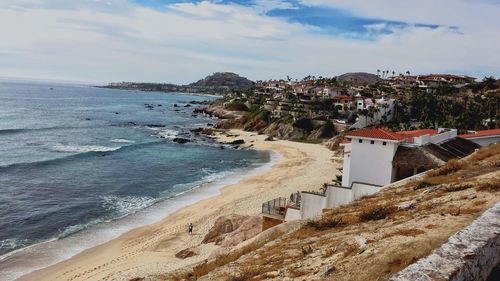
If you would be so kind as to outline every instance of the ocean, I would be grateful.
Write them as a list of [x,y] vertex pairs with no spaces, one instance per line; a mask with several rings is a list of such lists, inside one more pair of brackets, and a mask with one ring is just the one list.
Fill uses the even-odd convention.
[[[0,274],[3,280],[13,279],[32,270],[44,267],[72,256],[80,251],[107,241],[135,227],[155,222],[180,207],[216,193],[221,186],[235,182],[244,175],[261,169],[270,163],[272,157],[269,153],[250,149],[236,149],[230,146],[223,147],[212,140],[190,132],[196,128],[210,126],[217,121],[207,116],[192,114],[199,102],[213,100],[213,97],[171,93],[124,91],[77,85],[24,82],[0,82]],[[179,137],[190,139],[189,143],[179,144],[172,140]]]

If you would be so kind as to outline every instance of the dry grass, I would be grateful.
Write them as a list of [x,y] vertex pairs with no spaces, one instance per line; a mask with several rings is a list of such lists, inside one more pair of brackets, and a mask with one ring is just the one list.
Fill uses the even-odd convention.
[[498,178],[494,179],[492,179],[491,182],[482,182],[475,185],[475,189],[478,191],[499,192],[497,191],[500,191],[500,179]]
[[359,215],[359,217],[360,221],[364,222],[378,220],[384,219],[397,210],[394,206],[375,206],[370,208],[369,208],[362,211]]
[[298,268],[292,268],[288,269],[289,272],[291,277],[296,278],[306,275],[308,272],[309,271],[304,269]]
[[343,255],[343,259],[344,258],[348,257],[359,251],[359,246],[356,244],[350,244],[342,251]]
[[467,163],[463,161],[457,159],[454,159],[450,160],[444,165],[439,168],[432,171],[428,172],[427,176],[432,177],[441,176],[450,174],[464,168]]
[[383,239],[395,236],[404,236],[409,237],[407,236],[415,237],[418,235],[425,234],[425,231],[418,229],[412,228],[414,229],[400,229],[390,233],[384,235],[382,238]]
[[318,230],[324,230],[331,229],[331,228],[344,226],[346,225],[343,221],[341,217],[330,217],[322,216],[321,218],[313,220],[308,221],[306,225],[310,227],[314,228]]

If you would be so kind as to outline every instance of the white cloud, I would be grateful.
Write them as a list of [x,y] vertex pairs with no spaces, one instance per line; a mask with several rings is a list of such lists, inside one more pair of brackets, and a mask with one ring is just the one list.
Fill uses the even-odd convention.
[[[253,79],[290,76],[300,78],[310,74],[331,76],[348,71],[374,71],[379,68],[399,71],[426,72],[454,71],[477,75],[492,74],[497,76],[500,72],[500,59],[495,53],[500,40],[490,32],[498,30],[498,24],[479,29],[473,24],[466,26],[461,34],[446,28],[433,29],[411,25],[406,27],[394,27],[393,33],[381,36],[374,40],[352,40],[340,37],[323,36],[310,31],[310,27],[276,18],[263,16],[260,9],[238,5],[222,5],[206,2],[195,4],[175,4],[165,11],[160,11],[133,5],[120,0],[96,1],[80,1],[80,7],[54,5],[61,2],[26,0],[22,3],[18,1],[4,0],[0,6],[0,60],[0,76],[17,76],[105,82],[126,80],[141,81],[160,81],[182,83],[191,82],[215,71],[233,71]],[[118,6],[118,10],[112,11],[113,4]],[[460,25],[454,21],[447,25]],[[369,28],[387,28],[381,26]]]

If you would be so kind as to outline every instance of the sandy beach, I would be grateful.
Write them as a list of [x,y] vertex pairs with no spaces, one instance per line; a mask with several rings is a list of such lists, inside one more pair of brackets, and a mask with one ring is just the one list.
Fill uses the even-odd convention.
[[[133,278],[165,273],[188,266],[208,258],[213,251],[219,248],[213,244],[201,244],[202,239],[219,216],[231,214],[250,215],[259,215],[263,202],[282,196],[287,197],[291,193],[300,190],[318,190],[323,183],[332,181],[339,172],[337,168],[342,167],[339,159],[334,157],[333,152],[321,145],[286,141],[264,141],[266,136],[232,129],[227,135],[219,135],[218,139],[224,142],[236,139],[243,139],[246,145],[252,145],[255,149],[272,151],[281,155],[279,161],[269,170],[245,178],[236,184],[226,186],[221,189],[219,195],[206,199],[180,209],[154,224],[138,228],[104,244],[87,250],[67,260],[44,269],[33,272],[20,278],[20,280],[128,280]],[[182,260],[174,256],[178,251],[196,246],[201,254]],[[191,221],[194,225],[194,235],[188,235],[187,226]]]

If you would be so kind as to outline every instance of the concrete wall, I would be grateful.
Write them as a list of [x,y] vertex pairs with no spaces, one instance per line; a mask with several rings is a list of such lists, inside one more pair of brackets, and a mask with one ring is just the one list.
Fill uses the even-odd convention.
[[325,208],[326,202],[326,197],[321,195],[304,192],[301,192],[301,204],[300,217],[303,219],[311,219],[317,216],[322,214],[322,210]]
[[327,197],[326,201],[326,208],[333,208],[350,203],[354,200],[353,193],[351,189],[346,187],[330,186],[329,185],[325,193],[326,197]]
[[[352,137],[352,142],[351,157],[349,165],[349,177],[347,181],[343,181],[343,185],[347,186],[351,186],[353,182],[363,182],[375,185],[386,185],[391,183],[392,177],[392,161],[397,149],[399,143],[394,141],[359,138]],[[360,139],[363,143],[358,143]],[[386,145],[382,144],[386,141]],[[372,140],[374,143],[370,144]]]
[[382,186],[377,186],[361,183],[353,183],[352,189],[353,195],[354,200],[361,198],[361,197],[371,195],[381,190]]
[[499,228],[500,208],[500,201],[484,213],[470,225],[449,238],[447,242],[438,249],[434,250],[430,255],[417,261],[392,277],[390,281],[419,281],[442,280],[458,281],[467,280],[482,281],[486,280],[494,267],[500,263],[500,232]]
[[288,207],[286,210],[285,218],[284,221],[288,221],[299,220],[301,219],[301,213],[300,209],[297,209]]

